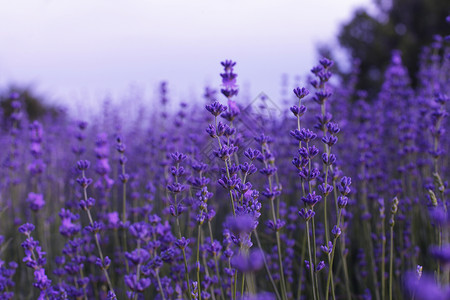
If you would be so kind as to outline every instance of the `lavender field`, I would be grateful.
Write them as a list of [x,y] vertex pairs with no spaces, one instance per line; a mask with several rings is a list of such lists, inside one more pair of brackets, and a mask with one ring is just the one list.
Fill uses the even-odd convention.
[[202,104],[186,99],[179,106],[169,97],[170,81],[161,83],[158,102],[130,120],[119,105],[106,105],[101,115],[91,118],[49,114],[37,120],[28,119],[23,94],[10,93],[9,106],[1,113],[0,226],[0,299],[350,299],[450,299],[450,218],[448,210],[450,168],[449,155],[450,39],[436,36],[434,43],[422,49],[417,86],[412,86],[400,52],[393,52],[380,92],[374,96],[355,88],[358,77],[357,65],[348,84],[333,78],[334,62],[324,57],[311,69],[307,85],[291,88],[284,105],[263,95],[250,102],[239,94],[239,62],[227,60],[210,67],[222,80],[222,86],[207,86]]

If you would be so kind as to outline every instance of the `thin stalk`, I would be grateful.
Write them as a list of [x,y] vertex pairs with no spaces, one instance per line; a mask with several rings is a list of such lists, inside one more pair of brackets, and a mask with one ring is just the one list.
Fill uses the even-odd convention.
[[[126,232],[125,225],[127,221],[127,216],[126,212],[127,208],[126,201],[126,182],[124,179],[123,183],[122,196],[122,222],[124,226],[123,231],[122,229],[123,245],[123,253],[127,252],[127,236]],[[129,271],[129,264],[127,259],[125,259],[125,265],[127,273],[128,275]],[[121,163],[121,167],[122,175],[125,175],[125,165]],[[121,158],[125,155],[121,154]]]
[[[337,238],[339,237],[334,237],[333,242],[332,250],[331,254],[328,255],[329,261],[329,269],[327,281],[326,290],[326,300],[328,300],[330,283],[332,283],[333,271],[332,272],[334,258],[336,246],[337,244]],[[342,209],[339,209],[337,221],[337,227],[341,226],[340,225],[340,222]],[[332,299],[335,300],[335,295],[334,286],[333,284],[331,285],[332,291]]]
[[[95,232],[94,235],[95,241],[98,251],[102,264],[103,266],[104,261],[104,257],[101,249],[97,232]],[[105,277],[106,278],[109,289],[114,292],[114,290],[109,276],[106,268],[102,267],[103,272]],[[94,223],[89,209],[86,209],[87,214],[89,219],[90,224],[92,227]],[[84,200],[86,201],[88,200],[87,191],[87,187],[83,187]],[[82,177],[85,177],[85,172],[83,169],[82,173]]]
[[[139,262],[136,268],[136,280],[138,283],[140,276],[140,264]],[[138,252],[139,252],[141,244],[139,238],[137,242],[137,246]],[[138,295],[139,294],[135,293],[134,298],[134,300],[137,300]]]
[[[351,294],[349,282],[348,266],[347,265],[346,255],[344,255],[345,245],[345,237],[344,235],[341,239],[342,241],[341,245],[343,245],[341,248],[341,258],[342,256],[344,274],[346,291],[348,300],[351,300]],[[342,233],[343,235],[345,234],[343,233]]]
[[199,252],[200,246],[200,241],[201,227],[199,224],[198,228],[198,232],[197,247],[197,261],[196,265],[197,273],[198,291],[198,299],[201,300],[201,289],[200,272],[200,265],[199,256],[200,250]]
[[392,201],[391,214],[391,218],[389,223],[390,225],[390,268],[389,289],[389,299],[392,300],[393,280],[393,275],[394,275],[393,271],[394,241],[394,234],[395,216],[397,212],[398,208],[398,200],[396,196]]
[[276,285],[274,281],[267,263],[266,258],[262,249],[262,247],[259,239],[258,234],[256,230],[254,230],[255,236],[257,243],[262,255],[264,264],[266,271],[267,274],[272,285],[274,291],[276,295],[277,299],[281,299],[281,297],[277,289]]
[[245,277],[245,273],[242,274],[241,287],[241,298],[243,298],[244,294]]
[[312,254],[310,238],[309,233],[309,220],[306,221],[307,240],[309,256],[309,262],[310,262],[309,266],[311,278],[313,297],[314,300],[317,300],[315,285],[314,274],[313,267]]
[[382,218],[382,244],[381,269],[381,298],[384,300],[385,298],[386,283],[385,276],[385,252],[386,244],[385,229],[385,225],[384,218]]
[[166,300],[162,286],[159,275],[159,269],[154,273],[156,273],[156,277],[159,289],[161,293],[162,299],[165,300]]
[[[219,271],[219,267],[217,257],[216,253],[215,255],[214,253],[215,271],[219,283],[221,282],[221,279]],[[208,219],[208,224],[210,236],[211,243],[214,241],[213,236],[211,224],[209,220]],[[225,299],[225,295],[223,289],[222,284],[219,284],[220,287],[222,299]]]
[[[317,249],[316,244],[315,225],[315,220],[313,216],[311,220],[312,230],[312,239],[313,247],[314,263],[314,267],[318,266],[317,265]],[[315,276],[315,283],[316,293],[319,300],[320,298],[320,294],[319,287],[318,276],[317,272],[314,272]]]
[[303,265],[305,253],[306,246],[305,248],[306,240],[306,234],[304,234],[303,237],[302,245],[301,250],[301,256],[299,270],[299,277],[297,295],[297,300],[300,300],[301,298],[302,291],[301,288],[303,276]]
[[[182,250],[183,257],[185,269],[185,279],[187,284],[188,292],[189,299],[192,299],[190,283],[188,267],[185,250],[184,248],[180,249]],[[180,240],[182,238],[180,222],[179,221],[178,212],[177,214],[176,221],[178,229],[179,237]]]
[[[287,299],[286,283],[285,282],[283,264],[281,247],[281,243],[278,229],[276,232],[277,247],[280,271],[280,277],[281,291],[282,299]],[[277,216],[274,205],[274,199],[271,199],[270,202],[271,204],[271,208],[272,216],[274,224],[277,224],[277,221],[276,216]],[[268,177],[269,187],[270,192],[274,191],[273,190],[271,177]],[[268,150],[263,145],[262,148],[263,153],[267,152]],[[266,168],[268,167],[267,163],[268,162],[264,161],[264,164]]]
[[390,233],[391,234],[390,239],[391,244],[390,245],[390,270],[389,289],[389,299],[392,300],[393,280],[393,260],[394,248],[393,246],[394,240],[393,236],[394,232],[394,228],[395,227],[391,226]]
[[[235,208],[234,203],[234,198],[232,193],[230,189],[229,193],[230,195],[231,204],[233,215],[234,216],[236,216]],[[231,178],[227,161],[225,160],[225,164],[227,176],[228,181]],[[219,150],[223,149],[222,148],[222,144],[218,135],[217,138],[219,146]],[[216,116],[214,120],[215,124],[215,129],[217,133],[217,118]],[[230,162],[231,164],[231,159]]]
[[[234,277],[230,276],[230,294],[232,299],[235,300],[236,298],[235,291],[234,293],[233,286],[233,278]],[[229,258],[228,261],[228,266],[230,270],[232,270],[231,265],[231,258]]]

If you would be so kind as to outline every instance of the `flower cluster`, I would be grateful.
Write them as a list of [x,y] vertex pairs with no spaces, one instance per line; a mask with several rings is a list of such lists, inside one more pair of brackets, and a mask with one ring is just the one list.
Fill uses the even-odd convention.
[[[448,40],[436,37],[434,43],[422,53],[416,85],[412,85],[398,51],[394,52],[379,94],[375,96],[333,79],[334,61],[324,58],[314,67],[304,87],[296,87],[285,99],[289,106],[280,105],[281,114],[272,115],[267,97],[259,98],[245,108],[246,97],[238,93],[237,64],[229,60],[222,62],[221,86],[205,88],[206,107],[191,100],[173,104],[169,84],[162,82],[159,91],[160,105],[151,110],[141,109],[131,118],[127,110],[106,100],[101,114],[82,122],[53,115],[32,122],[26,117],[22,95],[11,95],[11,109],[0,114],[4,126],[0,140],[5,149],[1,157],[4,167],[0,172],[0,299],[234,299],[430,299],[448,299],[450,260],[449,164],[449,81],[450,68]],[[16,238],[18,228],[26,240]],[[21,242],[24,252],[14,251]]]

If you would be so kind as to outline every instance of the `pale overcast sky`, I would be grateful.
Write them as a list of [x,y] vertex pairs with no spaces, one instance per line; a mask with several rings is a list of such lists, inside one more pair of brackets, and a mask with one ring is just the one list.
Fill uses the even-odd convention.
[[185,100],[195,94],[201,95],[203,87],[208,84],[218,87],[220,83],[221,60],[230,59],[237,61],[238,82],[241,86],[250,85],[251,94],[255,95],[264,90],[271,98],[279,98],[281,75],[285,73],[291,76],[307,73],[316,60],[316,48],[318,43],[332,41],[342,22],[350,19],[354,8],[370,6],[369,0],[162,0],[0,0],[0,85],[5,86],[9,82],[33,83],[39,90],[64,103],[70,103],[82,95],[93,100],[109,93],[116,95],[123,94],[131,84],[139,86],[150,94],[160,80],[168,80],[173,97]]

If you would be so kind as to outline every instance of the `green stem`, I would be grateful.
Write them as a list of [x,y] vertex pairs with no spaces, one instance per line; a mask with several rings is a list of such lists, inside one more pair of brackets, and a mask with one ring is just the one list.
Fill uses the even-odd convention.
[[394,247],[393,242],[394,244],[394,240],[393,236],[394,232],[394,228],[395,227],[391,226],[390,233],[391,234],[390,239],[391,244],[390,245],[390,270],[389,289],[389,299],[392,300],[393,281],[393,263]]
[[[334,237],[331,255],[328,255],[329,261],[329,268],[327,281],[326,290],[326,300],[328,300],[329,294],[330,282],[331,284],[333,280],[333,269],[332,271],[336,246],[337,244],[337,238],[339,237]],[[337,227],[341,226],[340,225],[340,222],[342,209],[339,209],[337,221]],[[335,294],[334,287],[333,283],[331,286],[332,292],[332,296],[333,300],[335,299]]]
[[258,234],[256,230],[254,230],[255,236],[257,243],[262,255],[264,264],[266,271],[267,274],[272,285],[274,291],[276,295],[277,299],[281,299],[281,297],[276,286],[267,263],[266,258],[262,249],[262,247],[259,239]]
[[299,277],[297,295],[297,300],[299,300],[301,299],[302,289],[301,289],[303,274],[303,265],[305,253],[306,246],[305,248],[306,240],[306,234],[304,234],[301,248],[301,254],[299,270]]
[[310,238],[309,225],[309,220],[306,221],[307,240],[309,256],[309,262],[310,262],[309,266],[311,278],[313,298],[315,300],[317,300],[315,284],[313,267],[312,254]]
[[[180,249],[182,250],[183,257],[185,269],[185,279],[187,284],[188,292],[189,299],[192,299],[190,283],[188,266],[186,256],[185,250],[184,248]],[[182,237],[181,231],[181,227],[179,221],[178,215],[177,213],[176,221],[178,229],[179,237],[180,240]]]
[[[217,256],[218,255],[214,254],[215,270],[216,275],[218,279],[218,282],[221,283],[221,278],[219,272],[219,268]],[[210,236],[211,243],[213,243],[214,240],[213,237],[212,229],[210,221],[208,219],[208,224]],[[225,299],[225,295],[223,289],[222,284],[219,284],[221,293],[222,299]]]
[[198,299],[201,300],[201,289],[200,272],[200,265],[199,256],[200,250],[199,252],[200,244],[200,240],[201,228],[199,224],[198,228],[198,232],[197,249],[197,261],[196,265],[197,271],[198,292]]

